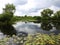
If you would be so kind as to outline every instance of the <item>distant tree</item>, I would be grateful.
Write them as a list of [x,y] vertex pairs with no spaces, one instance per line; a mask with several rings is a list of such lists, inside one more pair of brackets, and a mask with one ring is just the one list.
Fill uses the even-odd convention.
[[27,17],[27,15],[24,16]]
[[41,17],[39,16],[34,16],[33,18],[38,21],[42,20],[41,19]]

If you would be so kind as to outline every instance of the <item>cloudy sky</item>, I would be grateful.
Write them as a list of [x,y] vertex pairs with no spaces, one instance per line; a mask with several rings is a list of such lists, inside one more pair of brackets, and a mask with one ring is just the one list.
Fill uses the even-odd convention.
[[0,13],[2,13],[2,8],[8,3],[12,3],[16,6],[16,10],[15,15],[20,16],[28,15],[29,16],[39,16],[41,11],[46,8],[49,8],[55,11],[59,10],[60,8],[60,0],[0,0]]

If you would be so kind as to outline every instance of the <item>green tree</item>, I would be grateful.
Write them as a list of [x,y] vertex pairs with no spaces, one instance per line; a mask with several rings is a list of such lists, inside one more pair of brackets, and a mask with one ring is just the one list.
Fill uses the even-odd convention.
[[46,9],[41,12],[41,17],[44,19],[50,19],[52,14],[53,14],[53,10],[49,9]]
[[15,6],[12,4],[8,4],[4,7],[6,8],[3,8],[3,12],[0,17],[0,22],[4,23],[7,24],[5,23],[12,24],[12,20],[15,10]]
[[5,33],[3,34],[11,35],[16,34],[16,30],[14,29],[12,25],[14,22],[13,20],[12,22],[12,18],[15,16],[13,16],[15,11],[15,6],[12,4],[8,4],[4,7],[6,8],[3,8],[3,12],[4,13],[0,14],[0,28],[1,32]]
[[3,13],[10,12],[10,13],[14,13],[15,11],[15,6],[12,4],[8,4],[4,7],[6,8],[3,8]]
[[58,12],[54,13],[54,16],[52,18],[59,21],[60,19],[60,11],[56,11]]

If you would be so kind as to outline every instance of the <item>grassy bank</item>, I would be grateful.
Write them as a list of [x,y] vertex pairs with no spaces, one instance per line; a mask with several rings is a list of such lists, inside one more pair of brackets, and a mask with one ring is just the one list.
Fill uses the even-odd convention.
[[0,39],[0,45],[9,45],[10,43],[10,45],[14,44],[19,45],[17,44],[22,45],[60,45],[60,34],[56,35],[52,34],[48,35],[49,34],[42,34],[38,33],[34,35],[27,34],[29,35],[26,37],[19,37],[14,35],[11,37],[8,36],[2,39]]

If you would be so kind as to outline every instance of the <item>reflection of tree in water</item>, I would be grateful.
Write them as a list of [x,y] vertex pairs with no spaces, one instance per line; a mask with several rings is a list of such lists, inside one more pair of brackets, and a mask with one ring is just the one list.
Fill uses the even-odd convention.
[[52,25],[49,23],[42,22],[41,24],[41,28],[44,30],[50,31],[48,30],[52,29]]
[[16,35],[16,31],[12,25],[5,25],[0,27],[2,33],[7,34],[5,35],[10,35],[10,36],[14,34]]
[[[54,27],[58,30],[60,30],[60,22],[58,21],[54,21],[50,22],[46,21],[41,21],[41,27],[43,30],[47,30],[48,31]],[[52,27],[52,25],[53,25],[53,26]]]
[[58,21],[54,21],[51,23],[55,26],[53,27],[56,27],[57,30],[60,30],[60,22]]

